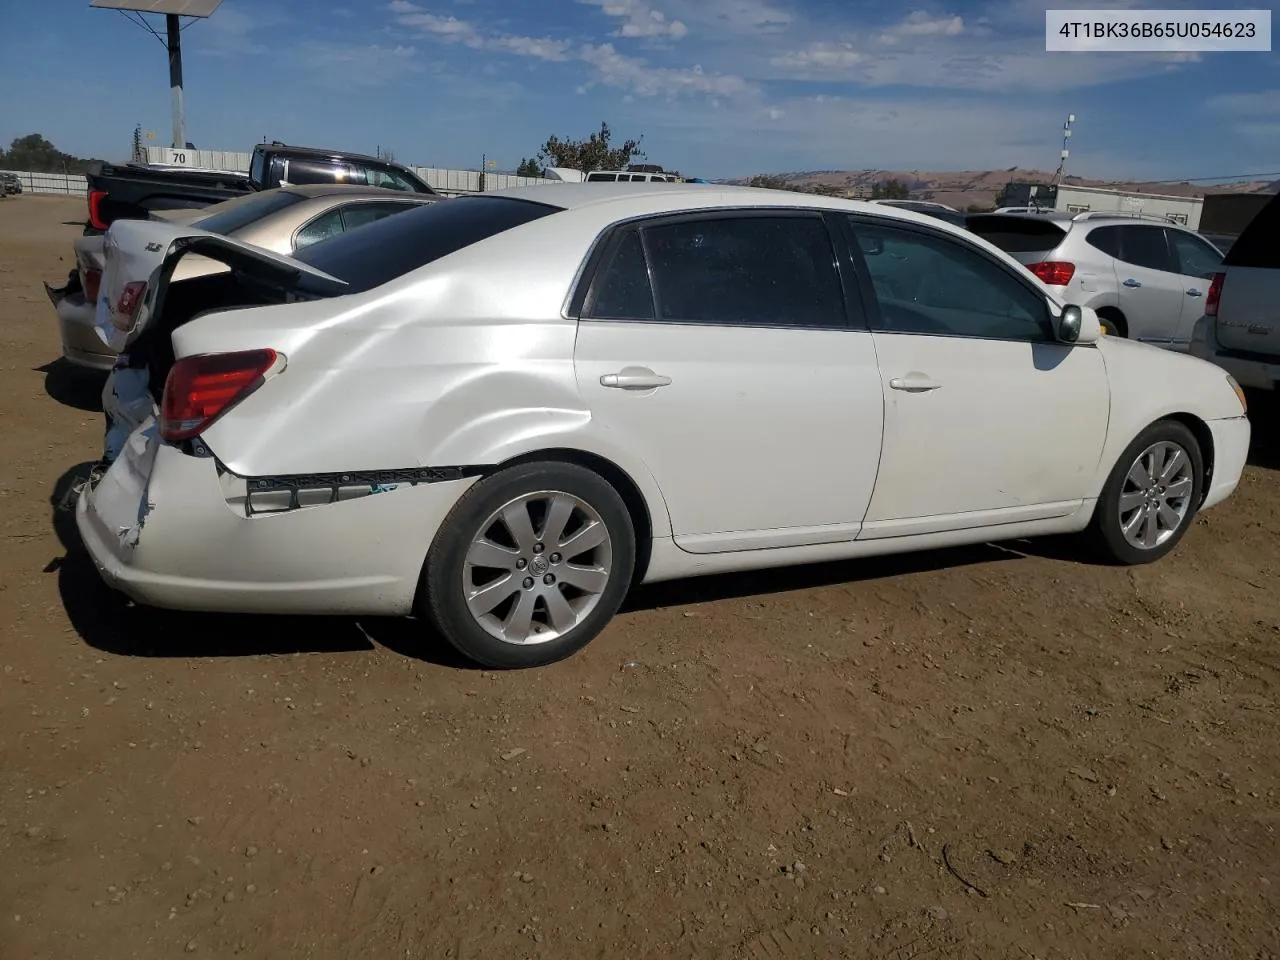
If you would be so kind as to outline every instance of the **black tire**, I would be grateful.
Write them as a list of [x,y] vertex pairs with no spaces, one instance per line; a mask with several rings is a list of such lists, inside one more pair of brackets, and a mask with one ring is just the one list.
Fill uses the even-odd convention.
[[[1193,433],[1182,423],[1171,420],[1160,420],[1148,427],[1124,450],[1107,479],[1095,508],[1088,535],[1093,545],[1105,558],[1122,565],[1140,565],[1158,560],[1173,550],[1193,523],[1203,496],[1204,473],[1203,454]],[[1155,546],[1144,548],[1133,545],[1126,536],[1121,525],[1120,498],[1124,494],[1130,469],[1141,454],[1156,443],[1174,443],[1183,450],[1189,460],[1192,484],[1185,512],[1176,528]]]
[[1115,337],[1120,336],[1114,321],[1106,317],[1099,317],[1099,323],[1105,335]]
[[[424,566],[422,595],[428,615],[441,635],[466,657],[486,667],[505,669],[542,666],[567,658],[589,643],[611,620],[627,594],[634,573],[636,553],[635,532],[626,506],[614,487],[596,473],[576,465],[559,462],[535,462],[508,468],[475,484],[452,509],[435,537]],[[510,502],[546,491],[566,494],[593,509],[608,534],[610,561],[607,581],[580,622],[552,640],[519,644],[496,637],[471,614],[464,591],[467,555],[475,538],[490,529],[486,521]],[[554,633],[547,606],[539,608],[546,629]],[[513,593],[511,603],[518,603],[521,595]],[[575,509],[574,518],[586,516]],[[564,583],[556,588],[564,596]],[[548,560],[557,554],[545,553]]]

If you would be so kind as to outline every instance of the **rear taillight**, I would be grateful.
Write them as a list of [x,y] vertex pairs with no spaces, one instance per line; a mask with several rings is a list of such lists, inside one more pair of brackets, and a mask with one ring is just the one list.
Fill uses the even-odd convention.
[[160,433],[163,438],[170,441],[186,440],[199,435],[232,406],[245,398],[263,383],[265,375],[276,363],[278,355],[273,349],[263,349],[241,352],[193,356],[179,359],[168,373],[161,405]]
[[106,230],[109,226],[102,217],[101,210],[101,205],[107,196],[107,191],[93,190],[88,193],[89,220],[92,227],[101,230]]
[[1225,278],[1225,272],[1217,272],[1212,275],[1205,302],[1205,316],[1217,317]]
[[101,270],[88,268],[81,272],[81,283],[86,303],[96,304],[99,294],[101,278]]
[[1027,267],[1045,284],[1052,286],[1065,286],[1069,284],[1075,272],[1075,266],[1072,262],[1045,261],[1031,264]]
[[122,331],[128,332],[133,329],[137,313],[145,297],[147,286],[145,281],[132,281],[125,284],[118,299],[113,320],[115,326]]

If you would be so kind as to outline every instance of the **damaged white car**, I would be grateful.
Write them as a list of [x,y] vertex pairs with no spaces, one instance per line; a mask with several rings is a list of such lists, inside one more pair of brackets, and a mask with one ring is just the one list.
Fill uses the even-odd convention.
[[[1143,564],[1171,551],[1200,511],[1230,496],[1241,476],[1251,435],[1241,392],[1220,369],[1188,357],[1100,335],[1093,311],[1059,303],[1007,253],[932,217],[878,205],[738,187],[583,184],[515,190],[449,201],[389,218],[289,258],[175,225],[131,223],[147,279],[111,289],[112,327],[126,333],[153,315],[171,336],[157,338],[149,374],[164,385],[159,419],[134,431],[112,468],[85,488],[76,506],[79,532],[107,581],[142,603],[191,610],[424,616],[463,653],[488,666],[547,664],[579,650],[609,622],[633,583],[1084,530],[1112,561]],[[227,264],[222,274],[170,283],[177,261],[193,252]]]

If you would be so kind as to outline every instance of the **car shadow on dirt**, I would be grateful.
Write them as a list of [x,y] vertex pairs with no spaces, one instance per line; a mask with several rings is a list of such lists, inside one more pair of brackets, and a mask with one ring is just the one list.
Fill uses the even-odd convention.
[[707,576],[640,586],[632,590],[622,609],[627,612],[796,591],[880,579],[970,565],[1017,559],[1016,553],[989,545],[979,545],[754,571]]
[[44,385],[47,394],[59,404],[88,412],[102,412],[102,395],[107,373],[79,367],[61,357],[35,369],[45,375]]

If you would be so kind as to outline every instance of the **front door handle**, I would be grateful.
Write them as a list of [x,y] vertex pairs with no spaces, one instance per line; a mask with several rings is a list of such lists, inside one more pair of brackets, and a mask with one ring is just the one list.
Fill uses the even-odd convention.
[[1138,288],[1142,286],[1141,282],[1132,278],[1130,278],[1123,281],[1123,286],[1130,288]]
[[1199,290],[1195,288],[1191,288],[1186,291],[1186,295],[1193,297],[1200,297],[1204,294]]
[[648,368],[638,367],[628,367],[617,373],[601,375],[599,382],[603,387],[627,390],[647,390],[669,385],[672,381],[670,377],[658,374]]
[[902,378],[893,378],[888,382],[891,389],[913,393],[920,393],[932,391],[941,388],[941,384],[922,375],[910,375]]

